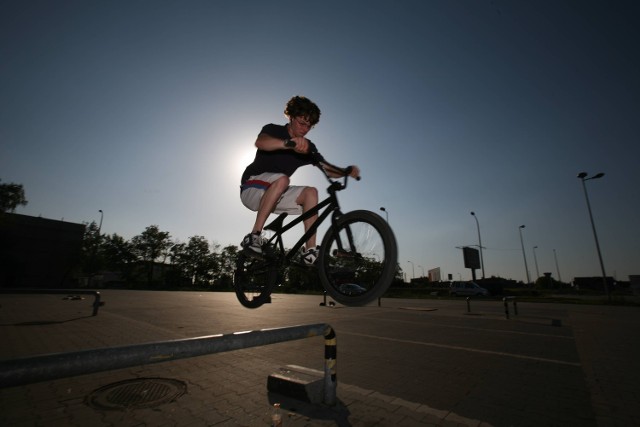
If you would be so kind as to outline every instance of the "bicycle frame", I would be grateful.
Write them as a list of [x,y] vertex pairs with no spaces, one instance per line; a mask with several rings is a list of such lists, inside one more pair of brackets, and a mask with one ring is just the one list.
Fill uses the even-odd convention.
[[[318,228],[326,219],[329,215],[333,213],[332,220],[332,224],[335,224],[337,218],[341,213],[339,203],[336,192],[346,189],[350,171],[350,167],[345,169],[336,166],[319,157],[317,151],[312,153],[315,159],[314,165],[320,169],[330,184],[327,190],[329,196],[305,213],[284,226],[284,219],[289,215],[286,213],[282,213],[273,221],[266,226],[265,230],[273,230],[275,234],[267,241],[267,245],[276,243],[284,254],[285,250],[282,235],[295,226],[319,213],[318,218],[288,252],[286,252],[283,260],[290,263],[293,257],[310,237],[317,232]],[[323,164],[333,169],[344,173],[344,178],[342,183],[337,180],[333,180],[322,165]],[[322,213],[319,212],[326,207]]]
[[289,230],[307,219],[312,217],[318,213],[318,218],[303,235],[285,255],[283,260],[290,262],[304,244],[318,229],[321,224],[326,220],[329,215],[333,214],[332,219],[333,224],[341,213],[339,203],[336,192],[346,188],[346,176],[344,184],[332,180],[327,177],[331,183],[327,190],[329,196],[311,209],[285,225],[284,220],[289,214],[283,213],[265,227],[265,230],[270,230],[275,233],[267,242],[267,244],[277,244],[284,254],[284,244],[282,235]]

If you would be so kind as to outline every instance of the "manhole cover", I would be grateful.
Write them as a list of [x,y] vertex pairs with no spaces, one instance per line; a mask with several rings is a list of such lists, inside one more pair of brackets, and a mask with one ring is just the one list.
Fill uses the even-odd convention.
[[153,407],[176,400],[179,397],[186,393],[187,386],[184,382],[172,379],[162,378],[138,378],[122,381],[104,386],[94,391],[87,397],[86,401],[88,405],[96,409],[107,410],[121,410]]

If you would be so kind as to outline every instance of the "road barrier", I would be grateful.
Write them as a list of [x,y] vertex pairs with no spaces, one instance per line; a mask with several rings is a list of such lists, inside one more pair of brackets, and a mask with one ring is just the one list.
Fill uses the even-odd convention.
[[509,313],[508,302],[512,300],[513,304],[514,313],[517,317],[518,313],[517,306],[516,297],[511,296],[509,297],[504,297],[503,300],[505,311],[505,315],[508,320],[510,318]]
[[176,340],[107,348],[94,349],[75,352],[50,354],[4,361],[0,362],[0,387],[10,387],[98,372],[162,362],[271,344],[323,335],[325,339],[324,382],[324,404],[335,405],[336,401],[337,375],[337,355],[336,336],[332,327],[326,324],[313,324],[254,331],[248,331]]
[[94,295],[93,310],[93,316],[97,316],[99,307],[105,304],[101,300],[100,292],[95,290],[75,289],[32,289],[26,288],[24,289],[0,289],[0,293],[7,294],[56,294],[79,295],[85,294],[90,295]]

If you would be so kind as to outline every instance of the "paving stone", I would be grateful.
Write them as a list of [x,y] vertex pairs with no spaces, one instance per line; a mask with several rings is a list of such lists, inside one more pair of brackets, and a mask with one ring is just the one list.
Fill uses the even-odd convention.
[[[321,371],[323,364],[323,338],[319,337],[254,348],[109,371],[16,387],[0,388],[0,425],[22,426],[49,425],[107,426],[182,425],[269,425],[270,410],[275,401],[282,402],[288,426],[380,425],[493,426],[559,425],[584,427],[640,425],[635,409],[639,406],[638,370],[630,369],[640,357],[638,308],[519,303],[519,315],[506,320],[498,301],[479,301],[473,303],[474,316],[467,316],[457,300],[383,300],[383,306],[319,308],[315,296],[275,295],[272,304],[253,311],[240,307],[232,293],[105,291],[100,292],[107,303],[96,316],[89,316],[91,307],[71,304],[84,302],[22,295],[18,298],[1,295],[0,331],[6,344],[0,347],[0,360],[43,354],[188,338],[213,334],[312,323],[330,323],[337,333],[338,404],[333,407],[296,401],[267,390],[267,377],[279,367],[293,364]],[[171,378],[187,383],[187,393],[170,403],[151,408],[116,411],[92,409],[83,400],[97,388],[123,380],[143,377]],[[561,319],[562,327],[552,327],[549,319]],[[403,309],[409,306],[428,308],[432,311]]]

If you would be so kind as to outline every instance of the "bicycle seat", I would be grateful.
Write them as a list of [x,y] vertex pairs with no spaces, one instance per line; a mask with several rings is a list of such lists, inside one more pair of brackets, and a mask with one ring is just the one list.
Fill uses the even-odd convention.
[[288,216],[288,213],[282,213],[273,221],[269,224],[264,227],[266,230],[270,230],[276,232],[277,232],[283,227],[283,223],[284,219]]

